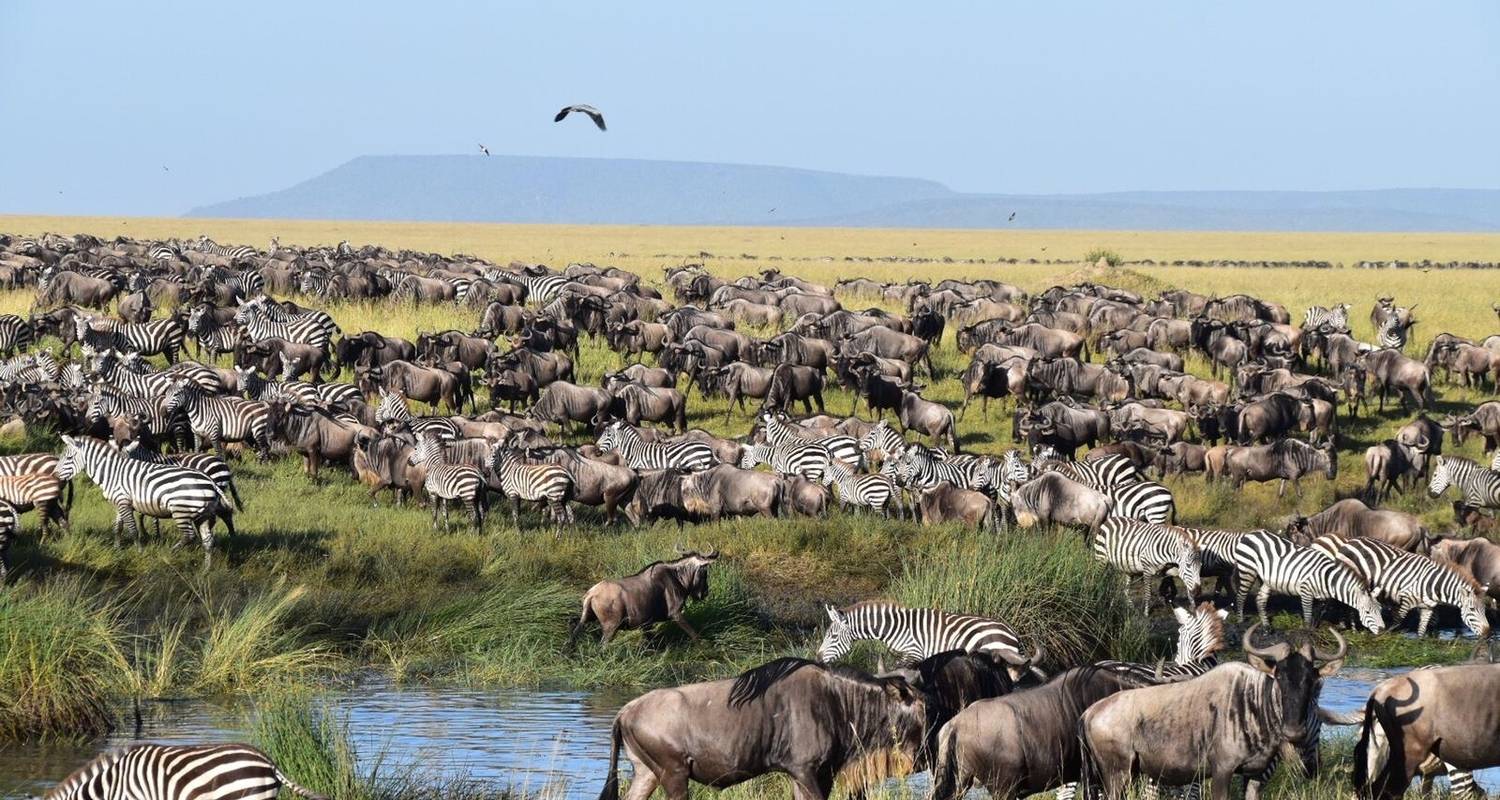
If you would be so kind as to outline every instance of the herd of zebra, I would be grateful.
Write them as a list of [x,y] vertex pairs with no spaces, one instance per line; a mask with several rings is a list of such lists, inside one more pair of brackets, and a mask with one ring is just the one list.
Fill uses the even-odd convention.
[[[68,525],[72,477],[84,473],[116,510],[114,533],[142,537],[138,516],[169,519],[210,558],[218,522],[232,534],[240,499],[230,452],[297,453],[314,481],[325,464],[341,465],[371,492],[427,501],[436,527],[456,504],[483,530],[493,494],[511,500],[514,526],[524,503],[536,503],[559,526],[573,522],[576,505],[600,507],[604,519],[703,521],[730,516],[827,515],[830,507],[981,528],[1051,524],[1081,529],[1096,557],[1146,587],[1196,598],[1175,608],[1181,644],[1172,665],[1096,664],[1139,685],[1204,679],[1214,668],[1230,606],[1243,613],[1253,591],[1264,623],[1273,595],[1296,599],[1311,626],[1319,608],[1377,633],[1419,612],[1418,633],[1445,607],[1480,640],[1489,637],[1488,608],[1500,592],[1500,548],[1481,537],[1434,536],[1416,516],[1366,505],[1425,480],[1433,496],[1455,487],[1458,524],[1482,531],[1500,502],[1500,456],[1489,467],[1441,451],[1479,433],[1490,451],[1500,444],[1500,403],[1486,402],[1461,415],[1429,418],[1436,372],[1468,384],[1500,378],[1500,339],[1436,335],[1422,359],[1407,357],[1414,311],[1382,296],[1370,311],[1375,343],[1352,337],[1348,304],[1309,308],[1295,327],[1285,307],[1246,295],[1214,297],[1178,290],[1151,297],[1088,282],[1031,294],[996,280],[884,283],[852,278],[829,288],[773,270],[727,282],[699,266],[666,268],[660,290],[626,270],[574,263],[565,269],[372,247],[225,246],[209,241],[0,236],[0,284],[36,292],[30,314],[0,317],[0,411],[58,435],[59,451],[0,457],[0,577],[22,514],[35,510],[39,530]],[[1417,418],[1366,452],[1366,491],[1311,516],[1294,516],[1283,529],[1219,530],[1182,524],[1170,484],[1195,471],[1211,480],[1299,482],[1306,474],[1336,479],[1340,413],[1359,416],[1371,391],[1417,408]],[[820,660],[835,662],[859,639],[878,639],[909,662],[957,650],[992,656],[1019,680],[1046,657],[999,620],[867,601],[829,612]],[[56,788],[50,797],[104,797],[126,769],[163,779],[184,765],[217,763],[263,794],[289,782],[262,756],[246,748],[140,748],[102,758]],[[329,309],[347,303],[440,304],[473,327],[402,335],[341,329]],[[688,397],[760,400],[748,432],[736,439],[686,427]],[[925,397],[917,376],[941,380],[932,358],[951,324],[955,346],[971,360],[958,376],[965,398],[960,411]],[[1011,448],[992,455],[960,451],[965,443],[1002,440],[1004,427],[981,421],[966,438],[957,425],[974,397],[1009,404]],[[589,385],[575,381],[581,341],[600,341],[629,364]],[[831,383],[855,397],[849,417],[811,413]],[[861,297],[905,310],[844,308]],[[1209,364],[1210,379],[1184,371],[1193,356]],[[568,445],[569,427],[587,430],[587,441]],[[1204,598],[1212,576],[1224,609]],[[477,390],[489,389],[490,410],[479,412]]]

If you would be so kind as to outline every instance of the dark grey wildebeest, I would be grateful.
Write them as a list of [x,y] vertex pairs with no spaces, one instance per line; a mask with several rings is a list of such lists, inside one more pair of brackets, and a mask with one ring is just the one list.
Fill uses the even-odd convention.
[[851,356],[867,352],[883,358],[900,360],[913,365],[922,364],[930,377],[935,375],[930,356],[930,344],[920,338],[881,326],[876,326],[845,337],[840,344],[840,353]]
[[1247,480],[1261,482],[1279,479],[1278,497],[1284,496],[1287,480],[1291,481],[1297,496],[1301,497],[1300,478],[1305,475],[1322,471],[1330,482],[1337,477],[1337,456],[1331,444],[1319,448],[1296,439],[1282,439],[1271,444],[1229,448],[1225,457],[1224,470],[1238,488]]
[[952,453],[959,453],[959,448],[953,412],[942,404],[924,399],[914,390],[922,387],[902,390],[897,411],[898,419],[904,431],[914,431],[929,436],[935,445],[941,440],[945,442]]
[[1366,704],[1363,726],[1353,754],[1353,781],[1356,797],[1366,800],[1393,800],[1404,795],[1414,775],[1437,759],[1447,767],[1457,796],[1460,777],[1453,770],[1471,771],[1500,765],[1500,663],[1411,670],[1408,674],[1390,678],[1376,686]]
[[1113,501],[1105,494],[1056,472],[1048,472],[1014,488],[1011,493],[1011,501],[1017,524],[1023,528],[1030,528],[1039,523],[1060,524],[1084,528],[1094,535],[1113,511]]
[[848,667],[822,665],[799,658],[781,658],[746,672],[736,678],[655,690],[628,703],[616,717],[612,730],[610,768],[599,800],[618,800],[618,758],[622,748],[635,769],[627,800],[645,800],[660,786],[669,800],[688,800],[690,780],[723,789],[773,771],[790,775],[798,800],[826,800],[844,767],[880,751],[899,750],[920,763],[928,732],[930,712],[927,696],[900,677],[877,678]]
[[591,425],[608,413],[613,398],[607,390],[581,386],[565,381],[558,380],[551,383],[543,390],[539,399],[527,413],[528,418],[564,426],[569,422]]
[[592,621],[598,622],[602,632],[601,644],[607,644],[618,630],[640,628],[671,620],[695,641],[700,635],[684,618],[683,611],[688,600],[703,600],[708,594],[709,567],[720,557],[716,548],[703,553],[678,549],[676,560],[653,562],[634,574],[617,580],[605,580],[595,584],[584,594],[581,615],[571,629],[567,645],[570,650],[585,625]]
[[1428,409],[1433,403],[1430,372],[1423,362],[1406,357],[1396,348],[1385,348],[1361,354],[1355,364],[1364,370],[1379,392],[1378,410],[1382,411],[1387,393],[1396,393],[1404,410],[1409,402],[1420,409]]
[[[613,382],[607,390],[612,396],[616,404],[623,403],[622,418],[633,426],[638,426],[643,422],[654,422],[666,424],[680,434],[686,433],[686,402],[682,393],[673,388],[650,387],[642,384]],[[593,420],[597,428],[605,421],[602,416]],[[555,384],[547,388],[550,393]]]
[[954,716],[938,733],[930,800],[959,800],[975,782],[985,787],[996,800],[1003,800],[1044,792],[1079,780],[1081,762],[1077,723],[1087,708],[1112,694],[1143,685],[1125,673],[1109,669],[1089,666],[1067,670],[1039,687],[973,703]]
[[1348,648],[1343,636],[1333,630],[1339,648],[1331,654],[1316,648],[1309,636],[1294,646],[1286,642],[1260,648],[1252,643],[1257,623],[1245,631],[1241,641],[1250,664],[1236,662],[1221,665],[1201,676],[1184,682],[1146,687],[1116,694],[1097,702],[1084,713],[1079,727],[1089,765],[1089,796],[1101,790],[1106,800],[1122,800],[1134,777],[1144,777],[1159,785],[1184,786],[1212,778],[1212,800],[1229,800],[1232,776],[1246,776],[1246,800],[1255,800],[1281,755],[1295,749],[1309,775],[1317,768],[1317,736],[1320,726],[1318,701],[1323,679],[1338,672]]

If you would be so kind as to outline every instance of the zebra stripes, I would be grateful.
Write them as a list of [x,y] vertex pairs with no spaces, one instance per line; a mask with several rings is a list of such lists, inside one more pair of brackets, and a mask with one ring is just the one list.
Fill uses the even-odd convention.
[[244,507],[235,483],[232,470],[224,459],[209,453],[179,453],[163,455],[141,446],[136,442],[130,442],[119,449],[132,458],[150,463],[177,466],[198,471],[211,479],[225,495],[232,499],[236,510],[243,511]]
[[762,464],[767,464],[777,473],[784,476],[800,475],[814,482],[822,483],[832,460],[827,448],[820,444],[791,442],[783,444],[766,443],[741,445],[739,467],[743,469],[753,469]]
[[767,443],[779,445],[793,443],[816,443],[825,447],[831,458],[843,461],[858,469],[863,466],[863,452],[858,441],[853,437],[845,435],[822,436],[808,435],[786,421],[783,415],[767,412],[760,417]]
[[1228,609],[1219,610],[1210,602],[1204,602],[1190,608],[1173,606],[1174,616],[1178,623],[1178,645],[1171,663],[1148,664],[1118,661],[1097,662],[1096,666],[1125,674],[1134,681],[1142,684],[1179,682],[1202,675],[1218,664],[1216,654],[1226,648],[1224,622],[1228,615]]
[[636,470],[655,469],[676,469],[693,471],[709,469],[718,462],[710,445],[701,441],[645,442],[634,428],[617,421],[610,424],[599,437],[596,444],[603,452],[618,452],[629,467]]
[[139,744],[109,750],[90,761],[47,792],[42,800],[120,800],[125,797],[145,800],[274,800],[282,787],[307,800],[329,800],[289,780],[261,751],[244,744],[181,746]]
[[1500,472],[1485,468],[1472,460],[1455,456],[1436,456],[1432,477],[1429,484],[1429,493],[1436,498],[1450,486],[1455,486],[1463,497],[1464,504],[1474,508],[1500,508]]
[[[1201,546],[1187,529],[1114,516],[1106,520],[1093,538],[1093,551],[1097,559],[1126,573],[1130,578],[1126,590],[1129,599],[1129,585],[1138,577],[1146,578],[1166,574],[1175,568],[1189,595],[1196,594],[1201,581],[1202,555]],[[1148,585],[1146,595],[1147,606],[1150,598]]]
[[497,276],[502,280],[522,286],[526,292],[526,299],[539,307],[547,305],[557,298],[569,280],[565,275],[554,273],[535,275],[525,272],[513,273],[505,272]]
[[212,445],[222,459],[225,442],[246,442],[256,447],[259,459],[264,462],[270,458],[271,437],[270,408],[266,403],[234,397],[208,395],[201,387],[189,381],[177,380],[165,408],[168,417],[179,410],[185,414],[194,437],[200,445],[206,443]]
[[260,254],[254,247],[247,245],[222,246],[206,236],[200,236],[196,248],[197,252],[228,258],[231,262],[242,261],[252,261],[258,258]]
[[198,305],[189,313],[187,331],[192,334],[197,344],[197,351],[199,358],[205,350],[209,352],[211,358],[215,359],[221,354],[234,352],[244,339],[243,329],[236,323],[219,324],[207,305]]
[[80,316],[74,316],[75,334],[80,342],[97,350],[111,349],[148,355],[164,355],[169,364],[175,363],[184,347],[187,330],[184,322],[175,316],[144,323],[130,323],[109,319]]
[[1260,586],[1257,598],[1261,623],[1268,624],[1268,605],[1272,593],[1296,596],[1300,598],[1305,625],[1313,626],[1313,601],[1319,599],[1337,600],[1356,610],[1363,625],[1373,633],[1380,633],[1385,627],[1379,604],[1369,585],[1345,565],[1310,547],[1299,547],[1288,540],[1270,532],[1252,531],[1242,535],[1234,551],[1234,564],[1239,575],[1236,602],[1237,615],[1243,620],[1245,603],[1251,588],[1259,581]]
[[357,386],[345,383],[329,382],[315,384],[298,380],[274,381],[262,376],[256,367],[235,366],[240,390],[248,399],[267,401],[283,399],[293,403],[335,409],[345,409],[353,407],[354,401],[363,401],[364,396]]
[[[56,468],[57,478],[66,481],[82,471],[95,482],[116,510],[113,532],[118,543],[122,530],[128,529],[134,538],[139,538],[134,512],[157,518],[171,518],[176,522],[185,542],[196,535],[203,545],[205,567],[211,559],[214,521],[225,501],[223,493],[207,475],[191,469],[136,460],[117,452],[103,441],[86,437],[63,436],[64,449]],[[229,533],[233,535],[232,514],[227,525]]]
[[9,553],[11,545],[19,530],[19,511],[7,502],[0,501],[0,583],[6,581],[10,568]]
[[[1400,604],[1391,624],[1398,625],[1414,610],[1419,610],[1418,636],[1425,636],[1434,610],[1439,604],[1457,607],[1465,625],[1481,639],[1487,638],[1490,627],[1486,618],[1483,592],[1478,584],[1448,566],[1426,557],[1395,548],[1378,541],[1364,538],[1327,541],[1336,548],[1337,557],[1363,578],[1365,582],[1379,588],[1379,593],[1396,601]],[[1315,546],[1330,538],[1324,536]]]
[[433,435],[445,440],[459,439],[460,432],[456,423],[449,417],[417,417],[411,413],[404,395],[387,389],[381,389],[381,398],[374,412],[374,417],[378,425],[394,423],[405,427],[418,436],[425,435]]
[[487,485],[483,475],[477,468],[464,464],[448,463],[441,438],[430,435],[421,435],[407,462],[412,466],[426,467],[423,487],[432,502],[433,528],[438,529],[438,517],[441,510],[444,529],[449,525],[449,501],[457,500],[469,506],[476,532],[481,531],[487,505]]
[[65,483],[53,473],[43,472],[32,472],[23,474],[0,476],[0,500],[10,504],[17,511],[22,513],[34,509],[38,510],[39,522],[39,533],[44,533],[50,528],[60,527],[65,530],[69,527],[67,512],[62,506],[61,497]]
[[519,458],[515,449],[501,443],[494,446],[491,455],[491,469],[499,485],[501,493],[512,499],[513,522],[519,530],[519,507],[523,500],[547,505],[555,522],[560,525],[573,523],[573,516],[568,504],[574,493],[574,479],[565,467],[549,464],[527,464]]
[[36,336],[35,329],[27,319],[13,314],[0,315],[0,354],[7,357],[18,351],[26,350],[34,343]]
[[263,295],[243,303],[235,313],[234,321],[243,328],[245,335],[256,342],[275,337],[294,342],[309,344],[327,349],[335,335],[342,332],[327,313],[318,311],[301,314],[289,314],[277,304],[272,303]]
[[974,460],[955,463],[936,460],[927,448],[917,445],[910,447],[898,458],[882,465],[882,470],[887,471],[905,486],[912,488],[930,488],[944,482],[961,488],[982,491],[988,487],[986,473],[981,462]]
[[1020,637],[1010,626],[998,621],[974,615],[955,614],[934,609],[909,608],[882,602],[864,602],[839,610],[830,606],[826,608],[831,624],[818,650],[818,659],[826,663],[835,661],[847,654],[856,641],[878,640],[911,662],[952,650],[983,653],[1014,666],[1039,661],[1039,654],[1035,650],[1029,658],[1024,654]]
[[822,476],[822,483],[833,489],[836,500],[843,506],[853,505],[857,508],[868,508],[877,510],[888,516],[893,500],[898,516],[905,516],[901,490],[892,478],[883,474],[856,474],[845,462],[834,460],[828,464]]
[[1302,326],[1303,330],[1314,330],[1325,325],[1346,334],[1349,330],[1348,314],[1351,307],[1346,302],[1329,307],[1314,305],[1306,309]]
[[1403,324],[1401,320],[1393,316],[1383,322],[1378,331],[1377,343],[1380,348],[1392,348],[1398,350],[1403,350],[1407,343],[1410,331],[1410,322]]
[[1175,499],[1169,489],[1162,484],[1146,479],[1129,459],[1113,454],[1086,461],[1067,461],[1046,452],[1033,459],[1033,468],[1038,471],[1056,471],[1071,479],[1104,493],[1113,501],[1113,513],[1117,516],[1169,526],[1175,519]]
[[882,461],[899,458],[908,447],[908,443],[901,434],[891,428],[886,421],[880,420],[857,441],[861,451],[868,461],[873,457],[877,460]]

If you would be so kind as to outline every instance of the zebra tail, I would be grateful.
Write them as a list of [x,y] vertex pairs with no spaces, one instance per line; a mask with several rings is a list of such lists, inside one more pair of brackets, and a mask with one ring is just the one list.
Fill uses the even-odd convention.
[[228,490],[233,500],[236,511],[240,512],[244,511],[243,503],[238,492],[236,484],[231,476],[228,482]]
[[279,768],[273,766],[273,771],[276,778],[284,787],[296,795],[309,800],[331,800],[327,796],[319,794],[299,785],[286,776]]
[[957,791],[957,728],[950,724],[942,727],[939,732],[938,752],[932,768],[930,800],[949,800],[954,797]]
[[608,771],[605,783],[599,795],[599,800],[618,800],[618,757],[621,746],[622,738],[619,718],[617,716],[612,726],[611,739],[611,747]]

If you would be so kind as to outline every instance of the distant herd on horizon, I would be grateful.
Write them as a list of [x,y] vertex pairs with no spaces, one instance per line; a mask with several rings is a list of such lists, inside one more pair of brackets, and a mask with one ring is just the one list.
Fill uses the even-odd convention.
[[[1242,775],[1251,799],[1281,762],[1316,772],[1321,724],[1360,725],[1352,779],[1358,797],[1400,797],[1413,777],[1447,774],[1455,793],[1474,791],[1472,771],[1500,765],[1500,664],[1421,668],[1379,684],[1360,713],[1339,715],[1318,706],[1319,689],[1349,652],[1342,633],[1331,650],[1314,641],[1319,618],[1377,633],[1414,621],[1419,636],[1435,623],[1486,648],[1500,582],[1500,547],[1488,540],[1500,502],[1500,468],[1442,451],[1479,436],[1487,453],[1500,447],[1500,401],[1437,416],[1434,403],[1445,385],[1494,386],[1500,377],[1500,335],[1439,333],[1413,358],[1417,306],[1371,297],[1369,343],[1351,335],[1349,297],[1305,309],[1298,325],[1284,306],[1244,294],[1218,298],[1178,289],[1152,297],[1089,282],[1029,293],[995,280],[881,283],[853,277],[828,288],[773,270],[728,281],[699,266],[670,267],[651,279],[609,266],[513,264],[368,246],[224,246],[211,241],[0,235],[0,287],[35,292],[28,315],[0,315],[0,413],[24,424],[29,441],[55,436],[60,451],[0,456],[0,580],[25,514],[35,512],[37,534],[69,526],[74,476],[87,475],[115,510],[114,537],[143,538],[142,517],[171,520],[182,543],[199,542],[207,567],[220,522],[231,536],[240,502],[233,461],[299,454],[312,481],[329,465],[378,494],[429,505],[434,528],[448,529],[454,507],[486,531],[493,497],[510,501],[510,524],[560,536],[586,506],[592,523],[705,522],[731,517],[828,516],[831,507],[965,529],[1074,527],[1098,559],[1124,575],[1127,597],[1149,611],[1155,594],[1174,595],[1180,645],[1169,663],[1058,663],[1002,620],[869,601],[829,611],[818,659],[780,658],[732,679],[648,692],[618,714],[603,800],[616,797],[619,753],[634,764],[633,800],[655,791],[684,800],[690,781],[725,787],[773,770],[790,775],[796,798],[827,798],[839,774],[896,750],[913,770],[931,770],[933,800],[955,799],[976,783],[1005,798],[1054,789],[1119,800],[1139,777],[1149,788],[1210,784],[1216,800]],[[60,798],[176,798],[274,797],[280,787],[315,798],[250,746],[133,746],[100,756],[46,794]],[[1303,477],[1336,481],[1351,417],[1389,419],[1395,435],[1364,448],[1364,484],[1316,515],[1292,515],[1281,530],[1218,530],[1185,524],[1169,485],[1200,471],[1208,481],[1275,482],[1301,496]],[[671,621],[695,638],[682,609],[708,594],[716,550],[688,551],[587,591],[572,637],[597,624],[606,643],[619,631]],[[335,320],[345,303],[447,307],[465,327],[404,337],[391,330],[344,331]],[[1376,504],[1424,484],[1432,497],[1454,490],[1451,530],[1434,533],[1419,517]],[[901,658],[902,667],[876,676],[839,663],[859,640],[878,640]],[[1310,630],[1257,644],[1274,598],[1293,598]],[[1253,592],[1261,621],[1239,634],[1247,661],[1218,663],[1231,605],[1241,618]],[[579,383],[580,340],[609,347],[625,366]],[[736,439],[687,426],[738,410],[751,429]],[[971,360],[951,376],[933,358],[946,342]],[[847,417],[826,413],[830,381],[854,397]],[[1009,406],[1008,425],[990,423],[990,400]],[[722,404],[690,415],[689,396]],[[1017,449],[998,449],[1005,429]]]

